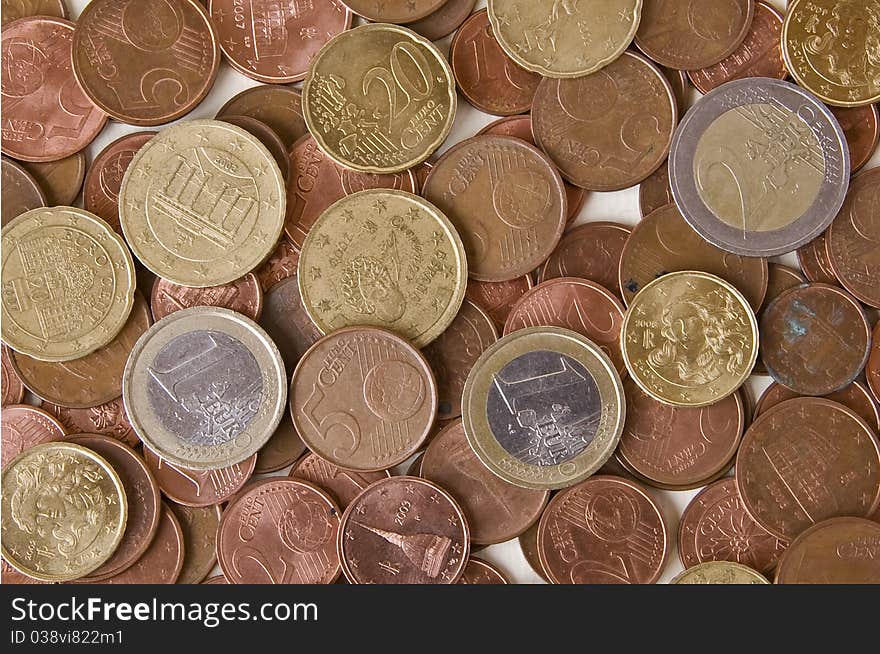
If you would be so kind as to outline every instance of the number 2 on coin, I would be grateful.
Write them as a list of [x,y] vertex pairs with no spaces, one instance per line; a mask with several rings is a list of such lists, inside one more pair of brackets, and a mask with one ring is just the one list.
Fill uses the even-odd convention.
[[[384,88],[388,99],[388,132],[392,130],[393,123],[409,106],[414,101],[420,101],[426,99],[433,89],[433,80],[430,74],[429,65],[423,54],[416,49],[412,44],[404,42],[398,42],[392,48],[389,59],[390,68],[380,67],[374,67],[367,71],[363,78],[362,91],[365,96],[369,93],[370,88],[377,82]],[[420,78],[414,82],[411,76],[404,69],[403,55],[410,59],[417,69]],[[402,105],[398,99],[398,91],[404,96]]]

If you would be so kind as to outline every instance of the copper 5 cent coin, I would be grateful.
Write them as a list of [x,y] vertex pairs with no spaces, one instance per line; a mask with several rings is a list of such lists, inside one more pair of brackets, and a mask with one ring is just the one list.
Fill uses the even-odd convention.
[[852,517],[840,517],[827,520],[815,525],[800,535],[789,547],[778,566],[775,582],[779,584],[805,583],[810,584],[880,584],[880,559],[875,555],[880,543],[880,525],[875,521]]
[[28,405],[13,405],[4,406],[0,419],[0,426],[2,426],[2,447],[0,451],[2,462],[4,466],[24,451],[40,444],[60,440],[65,436],[64,426],[53,416],[44,410]]
[[341,468],[313,453],[309,453],[294,464],[288,476],[308,481],[322,489],[335,499],[340,509],[345,510],[354,499],[372,483],[391,477],[387,470],[374,472],[361,472]]
[[852,410],[829,400],[811,397],[788,400],[766,411],[747,430],[737,458],[736,480],[744,505],[751,516],[764,528],[781,539],[791,540],[812,525],[825,519],[842,515],[868,516],[880,503],[880,447],[871,427]]
[[340,528],[340,514],[338,506],[326,493],[310,483],[296,479],[276,477],[255,482],[235,498],[223,513],[217,538],[218,561],[227,581],[236,584],[304,584],[331,583],[339,576],[340,564],[336,549],[337,535]]
[[199,288],[185,286],[157,277],[153,285],[151,295],[151,307],[153,318],[157,321],[174,312],[195,306],[207,306],[224,307],[247,316],[253,320],[259,320],[263,303],[263,293],[256,275],[250,273],[232,282],[218,286]]
[[2,393],[2,406],[21,403],[24,396],[24,386],[20,378],[13,367],[11,360],[11,351],[5,344],[0,347],[0,362],[2,362],[2,377],[0,377],[0,393]]
[[2,170],[2,185],[0,185],[0,200],[0,225],[4,226],[18,216],[32,209],[49,206],[45,193],[35,178],[20,164],[4,156],[0,160],[0,170]]
[[515,304],[533,285],[532,277],[527,274],[509,281],[501,282],[486,282],[470,279],[467,284],[465,296],[489,314],[495,324],[497,331],[502,331],[510,311]]
[[140,442],[129,422],[125,410],[122,398],[118,397],[106,403],[87,408],[69,408],[43,401],[42,408],[59,419],[69,434],[86,433],[104,435],[120,441],[130,447],[136,447]]
[[290,387],[291,409],[294,425],[310,449],[329,461],[342,467],[362,471],[380,471],[402,463],[421,447],[431,428],[437,413],[437,386],[427,361],[417,349],[395,334],[382,329],[353,327],[338,330],[321,339],[306,352],[294,371]]
[[580,225],[567,232],[541,269],[539,282],[561,277],[572,277],[590,280],[615,294],[619,292],[618,271],[623,248],[631,232],[630,228],[619,223],[599,221]]
[[254,471],[257,458],[256,453],[244,461],[221,468],[206,470],[194,470],[173,464],[163,459],[148,448],[144,448],[144,458],[164,494],[173,501],[186,506],[202,507],[214,505],[226,501],[238,492],[251,477]]
[[259,323],[274,341],[280,352],[288,371],[293,371],[302,356],[322,335],[304,308],[299,290],[297,274],[293,274],[275,285],[265,294],[263,312]]
[[400,476],[373,483],[351,503],[344,513],[339,531],[338,550],[345,576],[352,583],[446,584],[456,583],[465,568],[469,551],[469,528],[462,510],[450,494],[433,483],[420,478]]
[[287,148],[291,147],[295,142],[308,132],[302,114],[302,104],[300,92],[295,88],[287,86],[272,86],[260,85],[242,91],[231,99],[218,111],[217,118],[221,120],[226,116],[250,116],[269,126],[281,139]]
[[666,524],[658,506],[638,485],[619,477],[595,476],[554,496],[543,515],[538,528],[538,549],[541,565],[550,582],[559,584],[614,583],[646,584],[655,582],[662,574],[669,548]]
[[[825,395],[825,399],[839,403],[849,408],[861,417],[874,429],[875,433],[880,433],[880,411],[873,401],[869,392],[858,380],[836,392]],[[769,409],[785,401],[799,396],[798,394],[775,382],[767,387],[756,403],[754,417],[756,418]]]

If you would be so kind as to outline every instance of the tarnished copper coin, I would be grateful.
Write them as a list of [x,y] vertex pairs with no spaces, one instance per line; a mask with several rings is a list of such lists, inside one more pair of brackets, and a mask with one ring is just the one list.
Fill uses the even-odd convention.
[[383,329],[352,327],[332,332],[314,344],[301,359],[293,374],[290,390],[290,405],[294,424],[299,434],[312,451],[340,467],[364,471],[379,471],[398,465],[418,450],[427,437],[437,413],[437,386],[427,361],[421,353],[401,337]]
[[553,160],[566,180],[587,190],[612,191],[627,188],[641,182],[659,167],[667,156],[678,117],[677,101],[669,82],[658,68],[644,57],[628,50],[608,66],[593,74],[573,79],[544,78],[540,83],[533,102],[532,123],[535,142]]
[[176,503],[166,504],[173,512],[177,518],[183,534],[184,550],[184,562],[176,583],[181,584],[201,584],[214,567],[216,563],[216,538],[222,512],[218,505],[200,508],[184,506]]
[[274,285],[264,296],[263,310],[260,323],[278,347],[288,371],[292,371],[303,355],[322,335],[304,308],[299,290],[297,276],[294,274]]
[[125,326],[112,342],[84,357],[60,363],[45,362],[16,352],[12,352],[12,363],[26,387],[41,399],[56,405],[74,408],[86,408],[101,405],[119,397],[122,392],[122,376],[128,356],[137,340],[151,325],[150,309],[139,292],[135,291],[133,307]]
[[112,142],[97,155],[87,173],[84,184],[83,201],[85,209],[99,216],[109,223],[117,233],[122,233],[119,221],[119,193],[126,170],[136,154],[156,133],[147,131],[128,134]]
[[877,401],[880,402],[880,320],[875,324],[872,336],[872,347],[866,367],[865,373],[867,382]]
[[809,281],[836,285],[840,284],[832,268],[826,246],[826,235],[823,234],[797,250],[797,257],[802,270]]
[[648,177],[639,184],[639,203],[641,216],[644,217],[665,206],[674,203],[669,181],[668,166],[668,162],[664,161],[662,165]]
[[[856,381],[842,389],[822,397],[841,404],[849,408],[866,421],[876,433],[880,433],[880,411],[873,401],[869,392],[860,382]],[[755,407],[754,419],[769,409],[785,401],[798,397],[800,395],[775,382],[769,385],[758,400]]]
[[299,257],[299,253],[286,238],[282,238],[276,249],[267,261],[254,271],[259,280],[264,294],[283,280],[296,275]]
[[17,404],[21,403],[24,396],[24,386],[13,366],[11,360],[11,352],[5,344],[0,347],[0,364],[2,367],[0,381],[0,393],[2,393],[2,401],[0,401],[0,406],[4,407],[8,405]]
[[562,180],[551,161],[535,147],[517,138],[491,135],[482,135],[465,140],[448,150],[434,165],[422,190],[423,196],[441,210],[458,230],[467,253],[469,276],[484,281],[504,281],[514,279],[531,271],[547,258],[561,238],[566,223],[567,203]]
[[257,138],[268,150],[277,164],[285,180],[289,178],[290,164],[286,146],[276,132],[266,124],[250,116],[239,116],[227,115],[217,119],[226,122],[238,126]]
[[758,310],[762,304],[768,285],[768,267],[765,259],[738,255],[726,252],[706,242],[688,225],[675,205],[667,205],[647,216],[635,226],[622,252],[619,274],[620,288],[624,302],[628,304],[639,290],[649,282],[666,273],[687,270],[695,270],[713,274],[732,284],[745,296],[753,310]]
[[618,272],[623,248],[631,232],[630,227],[614,222],[588,222],[576,227],[567,232],[543,266],[539,278],[540,282],[561,277],[574,277],[589,280],[616,294],[619,292]]
[[568,584],[599,583],[622,583],[641,584],[654,583],[661,575],[669,550],[667,527],[659,507],[638,485],[619,477],[607,476],[594,476],[554,496],[541,518],[538,530],[538,552],[542,568],[551,583]]
[[880,447],[870,426],[854,412],[840,404],[821,398],[808,397],[788,400],[764,412],[748,429],[741,445],[736,464],[736,481],[744,506],[754,520],[775,536],[790,541],[812,525],[828,518],[845,515],[868,516],[880,502]]
[[29,16],[54,16],[60,18],[68,18],[68,11],[64,0],[3,0],[2,5],[2,23],[4,26],[8,23],[21,18]]
[[220,121],[226,116],[249,116],[259,120],[270,127],[282,140],[288,149],[299,139],[308,132],[303,118],[301,96],[297,89],[287,86],[272,86],[260,85],[243,91],[228,101],[217,113],[217,117]]
[[550,496],[549,490],[533,490],[514,485],[498,477],[482,464],[470,447],[460,420],[455,420],[443,428],[432,440],[425,453],[420,472],[422,476],[448,491],[458,502],[466,517],[472,543],[482,545],[504,542],[520,535],[539,518]]
[[424,18],[407,24],[408,28],[431,41],[439,40],[457,30],[471,13],[477,0],[447,0],[442,6]]
[[498,334],[491,317],[482,309],[470,300],[465,300],[452,324],[436,339],[422,350],[434,373],[438,388],[438,420],[447,420],[457,417],[461,414],[461,394],[467,376],[473,365],[485,349],[497,340]]
[[[784,291],[807,282],[806,278],[798,271],[794,269],[784,265],[772,262],[768,262],[768,286],[762,306],[758,313],[758,318],[760,321],[761,311]],[[753,374],[768,374],[759,355],[759,358],[753,370]]]
[[122,442],[130,447],[136,447],[140,442],[127,418],[122,398],[118,397],[105,403],[86,408],[69,408],[43,401],[42,408],[56,417],[62,423],[66,432],[71,434],[84,433],[97,434],[111,437]]
[[493,320],[498,331],[502,331],[511,309],[522,296],[534,285],[530,275],[527,274],[509,281],[499,282],[485,282],[472,279],[468,281],[465,296],[487,312]]
[[497,584],[507,584],[509,583],[502,572],[494,566],[485,561],[473,557],[469,557],[465,569],[456,584],[480,584],[484,585]]
[[91,0],[78,17],[73,45],[73,71],[80,86],[94,103],[113,118],[132,125],[148,126],[168,123],[190,112],[210,92],[218,72],[220,57],[217,33],[206,9],[194,0]]
[[198,288],[185,286],[157,277],[151,292],[151,308],[154,320],[157,321],[174,312],[195,306],[207,306],[224,307],[239,312],[254,320],[258,320],[262,312],[263,302],[262,288],[255,274],[250,273],[234,281],[223,285]]
[[208,470],[192,470],[173,464],[163,459],[147,448],[144,448],[144,459],[155,477],[163,493],[172,500],[183,505],[200,507],[213,505],[227,500],[238,492],[251,477],[255,469],[257,454],[253,455],[242,462],[218,469]]
[[469,552],[469,528],[463,512],[451,495],[434,483],[415,477],[399,476],[373,483],[351,503],[343,515],[339,532],[338,549],[345,577],[352,583],[438,584],[455,584],[465,568]]
[[62,159],[84,149],[103,129],[108,116],[92,103],[77,83],[71,72],[71,54],[74,38],[74,22],[47,16],[33,16],[10,23],[2,31],[2,74],[0,78],[3,100],[2,152],[23,161],[44,162]]
[[217,536],[218,561],[227,581],[236,584],[304,584],[331,583],[339,576],[340,566],[336,545],[340,522],[340,510],[329,495],[314,485],[297,479],[274,477],[251,484],[231,502],[224,512]]
[[65,434],[65,430],[62,424],[53,416],[44,410],[25,404],[4,405],[0,418],[0,426],[2,426],[2,449],[0,449],[0,457],[4,466],[25,450],[40,444],[61,440]]
[[122,482],[128,502],[128,516],[122,539],[111,557],[98,568],[84,577],[82,581],[89,582],[104,581],[131,567],[145,552],[156,534],[160,522],[161,502],[160,488],[143,459],[130,448],[119,441],[107,436],[94,434],[75,434],[64,439],[94,451],[114,467]]
[[745,565],[767,575],[772,572],[785,549],[787,544],[765,530],[748,515],[740,499],[734,478],[726,478],[709,485],[693,498],[682,514],[678,533],[678,552],[685,569],[709,561],[729,561]]
[[841,389],[854,381],[866,363],[870,348],[871,330],[863,310],[855,298],[839,288],[825,284],[804,284],[785,291],[766,307],[762,315],[760,325],[760,348],[762,360],[772,378],[780,384],[801,395],[825,395]]
[[258,451],[254,474],[263,474],[277,471],[292,465],[305,453],[307,449],[292,423],[289,412],[285,412],[275,432],[266,444]]
[[26,162],[21,165],[32,175],[45,193],[48,206],[69,206],[74,204],[82,188],[87,165],[85,152],[81,151],[64,158],[49,162]]
[[18,216],[32,209],[48,206],[46,195],[35,178],[20,164],[4,156],[0,160],[0,170],[2,170],[2,182],[0,186],[0,225],[4,226]]
[[306,480],[325,491],[335,500],[341,510],[345,510],[354,499],[372,483],[391,477],[389,471],[361,472],[341,468],[313,453],[309,453],[298,461],[292,468],[289,474],[290,477]]
[[325,43],[337,34],[351,27],[352,13],[340,0],[296,1],[286,3],[231,0],[210,0],[208,7],[223,51],[232,67],[247,76],[265,83],[285,84],[302,80],[306,75],[311,59]]
[[880,559],[876,554],[880,541],[880,524],[874,521],[853,517],[839,517],[820,522],[802,533],[789,547],[779,563],[775,580],[776,584],[880,584]]
[[876,150],[880,133],[880,118],[876,104],[870,104],[862,107],[829,107],[844,131],[849,148],[851,163],[851,170],[853,174],[863,167],[871,158]]

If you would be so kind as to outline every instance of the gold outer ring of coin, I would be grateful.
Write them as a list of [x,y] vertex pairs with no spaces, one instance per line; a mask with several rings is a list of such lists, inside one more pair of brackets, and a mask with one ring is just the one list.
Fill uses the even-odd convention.
[[[76,453],[93,461],[105,471],[118,495],[121,509],[120,522],[112,541],[111,546],[90,564],[72,574],[64,575],[49,575],[20,564],[9,548],[10,543],[4,526],[4,537],[0,546],[3,559],[19,572],[34,579],[47,582],[63,582],[80,578],[97,569],[113,555],[121,542],[126,528],[128,516],[128,500],[121,478],[111,464],[92,450],[76,444],[64,441],[56,441],[35,446],[24,451],[9,462],[5,462],[2,474],[2,485],[4,504],[8,501],[7,476],[11,474],[17,464],[22,460],[48,450],[64,450]],[[5,511],[2,519],[4,523],[11,518]]]
[[[208,470],[228,467],[246,460],[259,450],[274,434],[287,408],[287,374],[280,352],[274,342],[259,325],[244,315],[229,309],[219,307],[197,306],[174,312],[151,326],[136,342],[129,355],[123,374],[123,403],[131,426],[146,447],[166,461],[194,470]],[[176,450],[169,449],[179,438],[164,427],[154,413],[146,393],[149,361],[142,365],[139,360],[144,354],[154,357],[174,339],[185,334],[203,330],[220,332],[236,340],[244,346],[255,359],[263,377],[264,392],[259,411],[251,419],[246,428],[227,444],[208,446],[187,445]],[[247,446],[235,448],[235,442],[245,435],[249,436]],[[214,458],[200,458],[192,454],[197,448]],[[276,390],[265,387],[274,378]],[[180,449],[190,452],[189,456],[178,454]],[[235,326],[244,331],[234,332]]]
[[[621,328],[621,349],[627,370],[634,382],[647,394],[658,401],[669,405],[687,407],[702,407],[716,403],[736,391],[750,375],[757,359],[759,338],[757,319],[747,300],[738,289],[724,280],[714,275],[700,271],[678,271],[661,276],[653,280],[639,291],[629,304]],[[736,382],[722,392],[701,400],[682,401],[663,394],[649,387],[644,381],[636,368],[633,358],[627,347],[633,321],[643,302],[656,287],[678,277],[696,277],[708,280],[732,294],[748,319],[752,346],[748,364],[743,366],[742,373],[736,377]],[[673,386],[667,380],[666,387]],[[641,340],[636,336],[636,343]]]
[[[708,561],[688,568],[681,572],[669,582],[671,585],[696,583],[715,584],[749,584],[770,585],[770,581],[758,572],[744,565],[738,563],[725,561]],[[696,576],[702,576],[706,581],[698,582],[692,582],[688,579]],[[735,579],[728,581],[722,581],[725,575],[736,575]]]
[[[84,232],[93,243],[100,244],[110,264],[114,278],[124,269],[127,274],[115,293],[105,318],[88,334],[65,343],[50,343],[43,341],[48,345],[67,345],[52,354],[47,353],[47,347],[38,348],[36,338],[24,338],[20,335],[23,330],[12,330],[9,326],[15,323],[6,310],[2,322],[2,340],[14,350],[39,360],[51,362],[63,362],[81,358],[110,343],[124,327],[133,308],[136,283],[134,261],[126,242],[101,218],[83,209],[62,206],[37,208],[22,214],[2,228],[2,274],[5,283],[8,279],[6,264],[15,248],[14,242],[21,238],[13,233],[27,228],[28,223],[34,223],[22,236],[47,228],[65,228]],[[108,246],[116,246],[117,252],[108,251]],[[104,321],[114,314],[109,324]]]
[[[302,114],[307,127],[322,152],[339,165],[352,170],[376,174],[391,174],[403,172],[424,162],[443,144],[452,129],[457,107],[457,95],[455,79],[451,66],[447,59],[433,43],[404,26],[382,23],[369,23],[340,33],[325,44],[313,58],[302,88]],[[342,39],[356,38],[378,31],[396,32],[426,48],[435,58],[445,74],[446,90],[450,109],[444,127],[434,140],[426,147],[422,147],[418,155],[398,165],[384,167],[360,165],[346,160],[328,146],[323,131],[312,115],[307,101],[314,75],[324,56],[333,49],[335,43]]]
[[[462,422],[468,442],[481,462],[497,476],[517,486],[539,490],[553,490],[568,487],[589,477],[606,463],[616,448],[624,428],[626,402],[621,379],[610,359],[596,344],[575,332],[563,328],[544,326],[518,330],[498,340],[482,354],[472,368],[466,380],[462,394]],[[486,414],[486,399],[495,373],[520,356],[541,349],[545,349],[564,354],[576,360],[590,372],[599,390],[602,409],[614,414],[609,418],[603,416],[593,441],[587,448],[571,459],[555,466],[536,466],[516,459],[495,439]],[[506,461],[509,467],[502,465]]]

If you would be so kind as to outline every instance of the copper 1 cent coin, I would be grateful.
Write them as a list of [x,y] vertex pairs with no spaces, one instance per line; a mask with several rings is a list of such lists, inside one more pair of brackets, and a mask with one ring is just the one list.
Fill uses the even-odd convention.
[[762,304],[768,285],[768,267],[765,259],[738,255],[727,252],[706,242],[688,225],[675,205],[666,205],[647,216],[635,226],[622,252],[619,273],[620,290],[625,303],[629,303],[638,291],[649,282],[666,273],[687,270],[695,270],[714,274],[735,286],[746,298],[753,309],[757,311]]
[[874,326],[872,338],[872,347],[866,367],[866,380],[877,401],[880,402],[880,320]]
[[110,437],[96,434],[75,434],[64,439],[94,451],[110,463],[121,479],[128,502],[128,516],[121,542],[111,557],[97,569],[82,579],[87,582],[105,580],[118,574],[135,563],[144,553],[156,534],[160,520],[161,502],[160,488],[143,459],[126,445]]
[[639,184],[639,203],[641,216],[644,217],[665,206],[674,202],[669,181],[668,168],[668,162],[666,160],[661,166]]
[[460,420],[455,420],[442,429],[431,442],[426,450],[420,475],[447,490],[458,502],[466,517],[472,543],[483,545],[499,543],[517,537],[538,520],[550,496],[549,490],[535,490],[519,487],[497,477],[481,463],[469,445]]
[[74,37],[74,22],[47,16],[33,16],[10,23],[2,31],[2,75],[0,79],[4,101],[4,114],[1,144],[3,153],[24,161],[43,162],[62,159],[84,149],[103,129],[108,116],[93,104],[78,85],[71,72],[71,54]]
[[610,291],[592,281],[570,277],[562,277],[540,283],[524,295],[511,310],[504,327],[504,336],[520,329],[542,326],[553,326],[566,328],[582,335],[599,345],[612,362],[619,374],[624,375],[626,370],[620,346],[620,338],[625,309],[619,299]]
[[[761,77],[779,79],[785,79],[787,72],[781,46],[781,40],[783,17],[776,9],[767,3],[758,1],[755,5],[753,19],[743,41],[732,53],[714,65],[698,69],[688,70],[687,74],[694,86],[702,93],[706,93],[729,81],[751,77]],[[708,21],[702,21],[695,26],[707,26]]]
[[439,40],[457,30],[471,13],[477,0],[447,0],[442,6],[424,18],[407,24],[408,28],[431,41]]
[[224,307],[239,312],[254,320],[258,320],[262,311],[263,299],[262,289],[258,279],[252,272],[230,283],[217,286],[198,288],[185,286],[157,277],[152,288],[151,297],[151,309],[155,322],[174,312],[195,306],[207,306]]
[[363,491],[373,483],[391,477],[387,470],[375,472],[361,472],[340,468],[312,452],[298,460],[289,473],[290,477],[306,480],[325,491],[336,501],[342,511]]
[[663,404],[644,393],[633,380],[627,378],[624,382],[627,410],[624,430],[615,455],[620,464],[634,473],[646,483],[667,489],[680,490],[700,486],[722,474],[730,467],[738,449],[745,427],[746,417],[742,399],[735,393],[712,405],[701,407],[680,407]]
[[679,556],[685,568],[709,561],[728,561],[743,564],[766,575],[772,572],[787,544],[765,530],[749,516],[743,505],[733,478],[725,478],[706,487],[692,499],[682,514],[679,524],[678,539]]
[[306,311],[299,292],[297,275],[295,274],[275,284],[265,295],[262,315],[259,322],[278,347],[287,369],[292,371],[303,355],[322,335]]
[[797,257],[802,270],[807,278],[811,281],[836,285],[840,284],[831,266],[826,247],[826,235],[823,234],[797,250]]
[[2,182],[0,186],[0,225],[4,226],[13,219],[29,210],[49,205],[44,192],[35,178],[20,164],[4,156],[0,160],[0,171],[2,171]]
[[306,75],[310,61],[323,45],[334,36],[351,27],[353,13],[339,0],[278,3],[272,2],[242,2],[238,0],[210,0],[208,6],[223,51],[232,67],[247,76],[265,83],[285,84],[302,80]]
[[4,26],[8,23],[21,18],[29,16],[54,16],[60,18],[68,18],[68,11],[66,6],[64,0],[3,0],[2,5],[2,23]]
[[790,545],[778,566],[775,583],[780,584],[806,583],[811,584],[880,584],[880,559],[876,554],[880,541],[880,525],[875,521],[852,517],[838,517],[818,523],[804,532]]
[[378,481],[362,492],[349,506],[344,513],[339,531],[338,548],[344,574],[351,583],[442,584],[456,583],[465,568],[469,551],[469,528],[462,510],[450,494],[435,484],[424,479],[402,476]]
[[658,68],[644,57],[628,50],[608,66],[590,75],[569,79],[544,78],[540,83],[533,102],[532,123],[535,142],[553,160],[566,180],[585,189],[599,191],[616,191],[638,184],[658,168],[667,156],[678,117],[677,102],[670,83]]
[[840,284],[859,300],[871,306],[880,308],[880,166],[865,171],[853,178],[843,206],[826,233],[826,246],[831,266]]
[[383,23],[406,24],[424,18],[440,8],[446,0],[384,0],[380,2],[373,0],[345,0],[345,4],[358,15],[370,21]]
[[662,573],[669,550],[666,524],[658,506],[637,484],[619,477],[607,476],[594,476],[554,496],[541,518],[538,530],[538,552],[542,567],[550,583],[567,584],[598,583],[621,583],[644,584],[656,582]]
[[277,429],[270,439],[257,453],[257,457],[254,474],[263,474],[280,470],[293,464],[306,452],[307,448],[293,426],[289,413],[285,412]]
[[11,461],[22,452],[32,447],[40,444],[63,439],[65,432],[63,425],[53,416],[44,410],[25,404],[4,405],[0,420],[2,427],[2,448],[0,448],[0,457],[5,464]]
[[476,361],[485,349],[497,340],[498,333],[490,316],[473,302],[466,299],[452,323],[440,336],[422,350],[434,373],[438,388],[438,420],[448,420],[461,415],[461,394],[468,374]]
[[534,285],[530,275],[527,274],[509,281],[501,282],[486,282],[470,279],[467,284],[465,297],[473,302],[489,314],[499,332],[502,331],[511,309],[522,296]]
[[115,231],[121,234],[118,205],[119,193],[126,170],[140,148],[154,136],[157,132],[135,132],[124,136],[112,142],[97,155],[87,173],[84,184],[83,201],[85,209],[99,216],[109,223]]
[[220,57],[217,34],[205,8],[194,0],[92,0],[83,10],[77,22],[73,46],[73,71],[80,86],[94,103],[113,118],[132,125],[148,126],[168,123],[188,113],[197,106],[212,88],[218,72]]
[[298,252],[286,238],[282,238],[276,249],[267,261],[254,271],[258,278],[264,294],[283,280],[296,275],[299,256]]
[[85,153],[81,151],[64,158],[49,162],[26,162],[21,165],[31,174],[46,194],[47,206],[70,206],[74,204],[82,188],[87,162]]
[[517,138],[491,135],[482,135],[465,140],[448,150],[434,165],[422,190],[423,196],[441,210],[458,230],[467,253],[468,273],[472,278],[484,281],[504,281],[514,279],[533,270],[549,256],[561,238],[566,222],[567,202],[561,177],[551,161],[535,147]]
[[400,190],[415,193],[418,189],[418,181],[412,170],[394,174],[374,174],[355,171],[344,168],[325,155],[311,135],[306,134],[291,147],[289,153],[290,168],[285,233],[297,248],[301,248],[308,232],[319,216],[330,206],[343,197],[362,190],[380,188]]
[[222,513],[220,506],[200,507],[189,507],[174,503],[170,503],[166,505],[172,510],[180,525],[183,534],[184,550],[184,563],[176,583],[181,584],[194,584],[201,583],[216,565],[216,538]]
[[868,516],[880,503],[880,447],[870,426],[854,412],[840,404],[821,398],[808,397],[788,400],[764,412],[748,429],[741,445],[736,464],[736,480],[746,511],[765,529],[781,539],[791,540],[812,525],[825,519],[842,515]]
[[224,512],[217,536],[217,551],[219,564],[228,582],[236,584],[260,583],[289,584],[331,583],[339,576],[340,564],[336,549],[337,535],[340,528],[340,510],[329,495],[314,485],[298,479],[275,477],[252,483],[231,502]]
[[[872,399],[868,389],[857,381],[840,390],[822,397],[841,404],[849,408],[866,421],[876,433],[880,433],[880,412]],[[756,418],[769,409],[787,400],[799,397],[798,394],[774,382],[767,387],[756,404],[754,416]]]
[[656,62],[675,69],[684,70],[700,69],[718,63],[734,52],[747,36],[754,16],[754,1],[750,0],[644,0],[641,19],[634,41],[638,48]]
[[69,408],[43,401],[42,408],[56,417],[62,423],[66,432],[71,434],[86,433],[104,435],[120,441],[130,447],[136,447],[140,442],[127,417],[122,399],[119,397],[97,406],[86,408]]
[[520,67],[502,50],[493,33],[486,9],[482,9],[469,17],[456,33],[451,43],[449,58],[458,88],[471,105],[486,113],[504,116],[523,113],[530,110],[535,92],[542,77],[537,74]]
[[574,277],[589,280],[616,294],[619,292],[618,272],[623,248],[631,232],[630,227],[614,222],[598,221],[580,225],[567,232],[543,266],[539,278],[540,282],[562,277]]
[[825,284],[804,284],[783,292],[763,312],[760,324],[760,346],[762,360],[772,378],[780,384],[801,395],[826,395],[851,384],[865,366],[870,348],[871,329],[862,308],[854,298],[839,288]]
[[4,407],[8,405],[17,404],[21,403],[24,396],[24,385],[15,370],[12,364],[10,350],[5,344],[0,347],[0,363],[2,363],[2,378],[0,378],[0,393],[2,393],[2,400],[0,404]]
[[224,468],[209,470],[192,470],[173,464],[163,459],[149,449],[144,448],[144,459],[157,481],[163,493],[172,500],[183,505],[200,507],[213,505],[227,500],[238,492],[251,477],[254,471],[257,454],[253,455],[244,461]]
[[[806,278],[798,271],[787,266],[773,262],[768,262],[768,285],[763,304],[758,313],[759,321],[762,310],[784,291],[807,282]],[[759,357],[753,370],[753,374],[768,374],[765,367]]]
[[129,353],[136,342],[151,325],[150,310],[140,293],[135,290],[133,308],[126,323],[116,338],[107,345],[82,358],[59,363],[45,362],[16,352],[12,352],[12,363],[26,387],[41,399],[56,405],[74,408],[86,408],[101,405],[119,397],[122,392],[122,376]]
[[851,170],[853,174],[863,167],[871,159],[877,146],[880,135],[880,118],[876,104],[870,104],[862,107],[829,107],[844,131],[849,148],[851,163]]
[[224,122],[238,126],[257,138],[269,151],[275,161],[278,165],[285,180],[289,178],[289,160],[285,144],[274,130],[264,123],[250,116],[236,116],[228,115],[218,119]]
[[243,115],[252,117],[269,126],[281,139],[288,149],[299,139],[308,133],[302,114],[301,95],[297,89],[286,86],[269,86],[261,85],[243,91],[228,101],[217,113],[217,119],[222,120],[224,116],[236,116]]
[[467,564],[457,584],[476,584],[489,585],[506,584],[510,583],[499,569],[487,562],[473,557],[469,557]]

